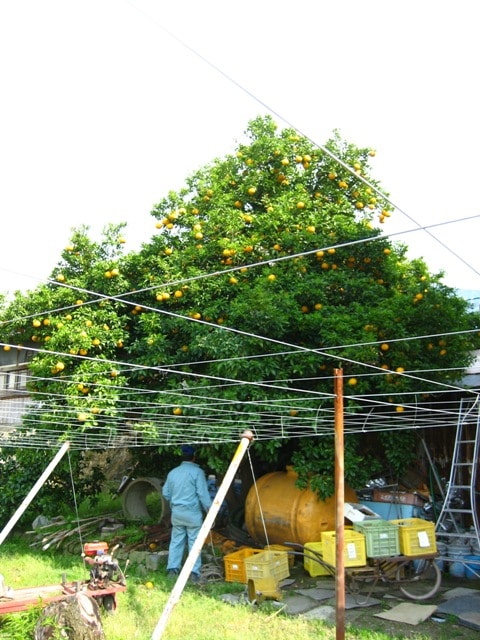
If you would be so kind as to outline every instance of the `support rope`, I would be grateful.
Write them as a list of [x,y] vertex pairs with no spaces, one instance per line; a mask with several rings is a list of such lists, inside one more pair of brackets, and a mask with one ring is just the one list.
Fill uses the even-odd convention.
[[264,516],[260,498],[258,490],[258,486],[256,480],[255,474],[253,469],[253,465],[249,449],[247,450],[247,454],[249,462],[252,475],[253,483],[254,488],[255,486],[255,491],[258,504],[262,524],[266,543],[269,547],[269,540]]
[[88,570],[85,562],[85,558],[83,552],[84,547],[80,524],[80,520],[79,513],[78,504],[75,487],[70,451],[68,451],[68,461],[70,477],[75,513],[77,527],[80,545],[80,550],[83,561],[83,564],[85,575],[88,575]]

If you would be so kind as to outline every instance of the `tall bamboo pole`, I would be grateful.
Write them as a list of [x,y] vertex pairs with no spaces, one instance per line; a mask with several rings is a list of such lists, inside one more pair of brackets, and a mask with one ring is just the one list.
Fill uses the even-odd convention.
[[345,574],[344,551],[344,457],[344,433],[343,410],[343,369],[334,369],[335,416],[335,491],[336,513],[336,640],[344,640],[345,636]]
[[242,435],[241,440],[231,461],[230,465],[218,490],[211,507],[205,519],[195,542],[192,547],[180,573],[155,629],[150,640],[159,640],[162,636],[167,624],[169,618],[175,606],[179,600],[197,558],[201,551],[207,536],[213,524],[230,486],[234,479],[239,466],[250,443],[253,439],[253,434],[249,431],[245,431]]
[[43,485],[47,479],[69,448],[69,442],[65,442],[34,485],[12,517],[0,534],[0,545],[2,544],[19,519]]

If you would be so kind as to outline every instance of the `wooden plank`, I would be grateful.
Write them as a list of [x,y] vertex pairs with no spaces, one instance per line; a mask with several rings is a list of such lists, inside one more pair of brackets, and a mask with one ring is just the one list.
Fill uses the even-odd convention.
[[0,615],[22,611],[26,610],[30,607],[43,604],[64,598],[65,596],[62,585],[52,585],[33,588],[26,588],[16,589],[12,592],[12,596],[9,598],[4,597],[0,598]]
[[52,602],[61,600],[72,596],[81,591],[95,598],[109,595],[126,590],[126,586],[112,583],[107,587],[100,589],[89,589],[85,583],[74,582],[64,584],[49,585],[37,587],[13,589],[11,597],[0,597],[0,615],[23,611],[33,606],[45,606]]

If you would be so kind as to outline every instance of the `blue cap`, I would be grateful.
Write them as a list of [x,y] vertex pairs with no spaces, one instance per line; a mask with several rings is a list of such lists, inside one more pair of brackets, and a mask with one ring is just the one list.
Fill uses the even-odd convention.
[[195,448],[191,445],[182,445],[181,448],[182,454],[186,456],[193,456],[195,453]]

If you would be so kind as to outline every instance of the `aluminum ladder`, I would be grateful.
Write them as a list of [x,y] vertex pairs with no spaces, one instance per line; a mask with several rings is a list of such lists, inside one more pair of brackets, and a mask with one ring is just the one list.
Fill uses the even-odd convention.
[[[476,546],[480,549],[480,536],[479,515],[480,501],[476,499],[480,493],[478,483],[480,479],[478,474],[480,445],[480,399],[478,395],[473,399],[461,399],[455,441],[449,480],[443,505],[435,526],[436,537],[446,543],[461,542],[467,543],[476,537]],[[480,574],[480,566],[474,570]]]

